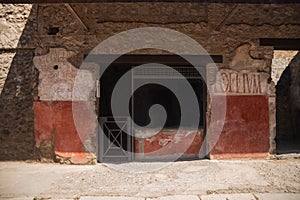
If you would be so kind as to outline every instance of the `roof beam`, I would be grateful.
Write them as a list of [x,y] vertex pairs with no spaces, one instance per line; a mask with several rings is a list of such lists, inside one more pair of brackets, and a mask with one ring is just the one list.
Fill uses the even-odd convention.
[[295,39],[290,38],[284,39],[286,38],[259,38],[260,46],[273,46],[274,48],[274,50],[300,50],[300,38],[293,38]]

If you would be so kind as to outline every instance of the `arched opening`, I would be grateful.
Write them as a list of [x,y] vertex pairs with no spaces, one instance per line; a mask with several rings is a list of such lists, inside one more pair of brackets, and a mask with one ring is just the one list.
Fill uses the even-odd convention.
[[272,78],[276,85],[276,145],[278,154],[291,153],[300,153],[300,93],[300,72],[299,68],[300,62],[300,54],[295,51],[274,51],[274,57],[272,65]]

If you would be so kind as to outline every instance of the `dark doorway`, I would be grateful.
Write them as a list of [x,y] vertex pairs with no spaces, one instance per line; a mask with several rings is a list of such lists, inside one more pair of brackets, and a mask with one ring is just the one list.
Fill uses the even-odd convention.
[[276,86],[276,145],[278,154],[291,153],[300,153],[300,97],[300,73],[299,69],[300,67],[299,56],[299,52],[291,61],[285,69],[282,74]]
[[[148,113],[152,105],[158,104],[163,106],[167,114],[167,118],[163,128],[164,130],[169,129],[176,130],[180,126],[187,130],[191,129],[195,130],[197,129],[204,128],[205,117],[204,113],[206,109],[205,107],[206,95],[206,88],[202,78],[200,74],[195,69],[190,66],[184,66],[178,67],[172,67],[186,78],[184,79],[180,78],[173,75],[164,75],[165,79],[156,74],[154,79],[151,68],[144,68],[145,72],[143,72],[143,75],[133,76],[133,84],[139,83],[143,83],[145,81],[155,82],[157,80],[161,82],[167,82],[172,84],[176,86],[173,91],[161,85],[157,84],[148,84],[141,87],[134,91],[133,99],[133,117],[136,124],[140,126],[145,126],[150,124],[150,118]],[[183,108],[186,109],[190,116],[186,119],[182,118],[181,109],[180,104],[175,94],[179,94],[182,93],[182,86],[187,83],[188,83],[192,88],[196,96],[199,107],[199,110],[195,111],[190,107]],[[196,113],[200,113],[200,120],[195,124],[189,119],[196,117]],[[188,71],[190,73],[194,73],[194,77],[188,77],[186,72]],[[153,127],[148,127],[151,128],[156,129],[159,123],[152,123]],[[156,68],[155,71],[160,70]],[[164,69],[164,74],[166,71]]]
[[[127,162],[132,160],[133,139],[131,134],[126,134],[131,132],[130,116],[125,116],[125,115],[113,117],[111,106],[111,100],[113,91],[118,81],[125,73],[131,69],[131,66],[127,64],[111,64],[103,74],[100,80],[100,88],[99,111],[99,121],[101,128],[99,136],[99,160],[102,162]],[[131,90],[131,88],[129,87],[126,89]]]
[[[188,128],[195,127],[205,130],[206,96],[206,86],[201,75],[205,74],[205,67],[208,62],[206,57],[200,58],[201,64],[197,68],[202,70],[201,74],[185,60],[178,56],[173,55],[143,56],[124,55],[118,58],[114,63],[109,66],[103,74],[100,80],[99,118],[101,129],[99,135],[99,160],[102,162],[126,162],[134,159],[134,128],[130,121],[131,117],[137,125],[144,126],[149,123],[148,113],[151,106],[155,104],[160,104],[166,109],[167,115],[167,120],[163,129],[176,129],[179,125],[181,120],[180,105],[173,93],[163,86],[156,84],[145,85],[136,90],[130,101],[128,106],[129,112],[128,116],[113,116],[111,105],[112,94],[117,83],[124,74],[131,71],[131,79],[126,90],[132,92],[134,84],[139,81],[147,79],[147,76],[134,76],[134,69],[138,66],[149,63],[157,63],[164,64],[176,70],[185,78],[181,80],[177,77],[167,77],[161,76],[162,79],[169,79],[178,85],[178,91],[181,87],[180,85],[183,80],[188,81],[195,93],[199,104],[199,111],[192,110],[191,113],[196,112],[200,112],[200,121],[196,124],[192,124],[185,120],[182,125]],[[144,75],[152,71],[152,69],[146,69],[142,68],[142,74]],[[159,74],[155,75],[156,78],[161,75],[159,70],[155,69],[154,71]],[[122,125],[122,127],[117,126],[117,122]]]

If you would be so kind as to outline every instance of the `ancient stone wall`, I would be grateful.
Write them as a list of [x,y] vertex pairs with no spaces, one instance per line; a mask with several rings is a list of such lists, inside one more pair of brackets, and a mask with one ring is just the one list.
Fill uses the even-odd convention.
[[276,85],[280,78],[283,72],[289,64],[298,51],[290,51],[278,50],[274,50],[274,56],[273,56],[271,69],[272,69],[271,75],[272,79],[275,84]]
[[0,157],[1,160],[30,159],[34,158],[34,147],[35,143],[34,134],[33,98],[37,97],[38,76],[38,72],[33,64],[34,50],[35,46],[33,44],[36,27],[36,6],[28,5],[19,5],[1,4],[0,7],[0,64],[1,68],[0,73],[0,136],[1,140]]
[[[1,127],[2,151],[7,152],[5,157],[14,159],[32,157],[34,143],[33,132],[33,100],[36,100],[35,105],[49,103],[61,102],[60,105],[68,107],[71,100],[72,80],[85,55],[89,53],[97,44],[114,34],[134,28],[153,26],[169,28],[184,33],[198,42],[211,54],[218,54],[223,56],[223,64],[218,65],[222,70],[222,76],[226,84],[224,90],[228,92],[229,106],[235,105],[239,102],[248,102],[239,107],[235,107],[237,112],[246,109],[260,109],[262,113],[261,118],[264,122],[261,126],[265,136],[262,141],[270,136],[271,145],[275,134],[274,83],[270,82],[271,66],[273,55],[273,48],[259,46],[259,38],[298,38],[300,29],[299,14],[300,5],[241,4],[237,5],[231,4],[166,3],[100,3],[98,4],[53,4],[27,5],[2,5],[1,14],[1,31],[6,36],[1,36],[1,46],[2,50],[1,58],[1,111],[1,123],[6,123]],[[253,127],[258,123],[254,113],[254,117],[250,117],[251,127],[245,125],[246,121],[239,126],[251,130],[242,136],[244,137],[256,131]],[[225,149],[230,153],[252,152],[245,149]],[[240,116],[230,114],[226,123],[231,124]],[[224,151],[225,141],[220,143],[215,152],[219,154]],[[269,146],[263,142],[262,146],[258,146],[264,153]],[[259,106],[254,104],[252,108],[247,106],[254,102],[260,102]],[[229,129],[223,133],[231,138]],[[266,112],[269,117],[269,122],[265,122]],[[87,96],[92,95],[94,84]],[[16,125],[16,117],[20,120],[20,125]],[[156,53],[158,50],[151,50],[146,53]],[[88,102],[95,103],[94,99],[88,98]],[[42,121],[43,115],[39,115],[37,120]],[[255,139],[248,144],[255,145]],[[35,107],[35,111],[39,112],[38,108],[43,105]],[[50,135],[47,131],[40,134]],[[237,135],[243,130],[236,130]],[[207,108],[211,109],[210,101]],[[54,54],[58,56],[54,57],[48,56]],[[38,140],[37,146],[42,141]],[[5,59],[10,57],[12,61]],[[33,65],[34,59],[37,65]],[[241,137],[235,137],[238,141]],[[19,140],[14,138],[20,136]],[[208,109],[208,119],[210,114]]]

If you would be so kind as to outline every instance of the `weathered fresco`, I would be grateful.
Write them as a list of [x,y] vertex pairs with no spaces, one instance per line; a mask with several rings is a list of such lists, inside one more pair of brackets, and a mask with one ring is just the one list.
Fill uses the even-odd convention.
[[[99,109],[99,103],[97,92],[98,82],[94,80],[93,70],[80,71],[80,66],[86,55],[102,41],[120,32],[139,27],[159,27],[172,29],[187,35],[199,43],[209,54],[223,56],[223,62],[218,64],[220,81],[209,65],[205,66],[207,75],[207,86],[214,94],[207,93],[206,112],[205,110],[206,127],[221,122],[217,115],[212,119],[212,112],[216,112],[219,108],[226,106],[225,124],[217,144],[211,144],[215,134],[213,127],[209,133],[206,129],[182,133],[182,142],[186,138],[193,137],[191,145],[185,152],[180,152],[180,145],[175,136],[163,130],[156,135],[134,140],[134,150],[139,153],[148,153],[167,146],[162,154],[167,155],[175,154],[179,152],[195,158],[203,154],[201,147],[203,143],[206,150],[212,148],[211,152],[204,153],[213,158],[256,157],[265,157],[270,153],[274,153],[276,130],[275,85],[271,79],[271,66],[273,55],[273,46],[260,46],[259,38],[298,38],[300,29],[300,4],[257,4],[187,3],[140,2],[136,3],[53,4],[41,4],[37,5],[21,4],[0,4],[0,46],[1,50],[0,57],[1,72],[0,77],[0,116],[1,160],[12,159],[27,159],[56,160],[63,163],[95,163],[97,148],[97,120]],[[299,115],[298,105],[299,80],[292,77],[292,90],[291,94],[294,116]],[[161,50],[153,49],[144,49],[132,53],[137,54],[169,54]],[[80,81],[83,87],[73,94],[74,80],[78,72],[82,73]],[[224,94],[228,105],[218,105],[218,98],[224,98]],[[74,112],[80,112],[86,117],[74,119]],[[71,106],[75,104],[79,104],[76,111]],[[204,135],[209,136],[204,144]],[[297,77],[298,72],[292,72]]]

